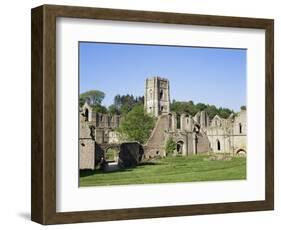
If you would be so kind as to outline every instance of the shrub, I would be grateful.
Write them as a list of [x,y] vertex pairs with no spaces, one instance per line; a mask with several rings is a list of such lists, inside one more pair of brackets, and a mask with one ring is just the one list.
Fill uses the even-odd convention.
[[166,143],[165,150],[167,155],[171,154],[175,151],[173,150],[176,150],[176,144],[173,140],[172,138],[169,138],[167,142]]

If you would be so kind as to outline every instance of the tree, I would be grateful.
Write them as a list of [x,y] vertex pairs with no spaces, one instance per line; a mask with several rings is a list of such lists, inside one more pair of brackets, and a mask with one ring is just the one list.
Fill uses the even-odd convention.
[[178,101],[173,100],[171,104],[171,111],[175,112],[179,114],[184,113],[190,114],[190,115],[194,116],[197,112],[205,110],[210,118],[211,120],[216,115],[218,115],[223,118],[228,118],[232,112],[233,114],[234,112],[234,111],[227,108],[221,108],[223,107],[217,108],[216,106],[202,103],[197,103],[196,106],[193,102],[193,101],[186,102]]
[[120,111],[116,108],[117,107],[113,104],[109,106],[108,109],[108,113],[113,114],[111,115],[115,114],[119,115],[120,113]]
[[169,138],[166,143],[165,147],[166,155],[172,154],[176,149],[176,144],[173,140],[172,138]]
[[229,117],[231,113],[233,113],[235,112],[231,110],[226,108],[221,108],[221,106],[218,110],[218,113],[220,117],[224,118],[228,118]]
[[130,141],[137,141],[143,144],[147,141],[154,127],[155,123],[155,119],[144,111],[144,109],[143,105],[135,105],[132,110],[122,117],[120,126],[118,130],[124,139]]
[[105,93],[101,91],[97,90],[92,90],[85,92],[81,94],[80,95],[79,102],[80,106],[84,106],[83,105],[86,101],[90,104],[88,105],[94,106],[101,105],[101,103],[105,96]]
[[246,110],[246,106],[244,105],[239,108],[242,110]]
[[207,105],[203,103],[198,103],[196,104],[196,108],[198,111],[202,111],[206,109],[207,107]]
[[215,115],[218,114],[217,108],[213,105],[208,105],[206,109],[205,110],[207,113],[210,119],[211,117],[211,119],[214,118]]
[[106,107],[99,104],[98,105],[92,106],[93,111],[100,113],[106,114],[108,112]]
[[143,96],[135,97],[132,95],[126,94],[128,95],[119,95],[119,94],[114,97],[114,104],[111,106],[110,110],[115,113],[118,114],[126,115],[128,112],[132,110],[134,106],[139,105],[143,105],[144,103],[144,98]]
[[199,111],[195,105],[194,105],[193,101],[183,102],[185,101],[177,101],[173,100],[171,104],[171,111],[178,113],[178,114],[185,113],[189,114],[193,116]]
[[114,99],[114,107],[119,111],[120,111],[122,104],[121,100],[121,96],[119,94],[115,96]]

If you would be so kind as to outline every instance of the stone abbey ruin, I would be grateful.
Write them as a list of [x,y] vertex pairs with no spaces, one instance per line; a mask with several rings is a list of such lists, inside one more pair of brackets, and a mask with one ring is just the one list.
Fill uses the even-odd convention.
[[217,115],[210,119],[206,111],[200,111],[194,116],[187,114],[177,114],[170,111],[170,97],[169,80],[158,77],[154,77],[146,80],[145,84],[144,107],[146,111],[157,119],[155,126],[147,142],[143,146],[137,142],[122,142],[118,134],[115,130],[120,125],[121,115],[116,115],[102,114],[93,111],[92,107],[86,102],[80,110],[80,126],[79,147],[80,169],[94,169],[102,165],[106,165],[111,162],[106,162],[106,154],[109,149],[116,149],[117,153],[113,160],[116,166],[121,167],[128,167],[136,165],[143,160],[166,156],[165,147],[167,140],[172,139],[176,144],[176,148],[173,155],[179,155],[186,156],[203,153],[224,153],[245,155],[247,150],[247,115],[246,110],[242,110],[235,115],[231,114],[226,120]]

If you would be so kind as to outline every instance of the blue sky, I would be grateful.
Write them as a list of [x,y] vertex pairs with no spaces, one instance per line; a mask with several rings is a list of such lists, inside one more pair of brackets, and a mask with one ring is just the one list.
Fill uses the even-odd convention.
[[80,83],[80,93],[90,90],[95,89],[103,91],[106,95],[102,105],[108,106],[112,104],[114,96],[118,94],[132,94],[135,96],[142,96],[144,92],[145,79],[152,76],[160,76],[169,79],[170,83],[170,88],[171,100],[186,101],[192,100],[196,103],[200,102],[214,105],[218,107],[226,107],[238,112],[241,105],[246,105],[246,49],[240,49],[209,48],[191,47],[164,46],[148,45],[142,45],[80,42],[79,46],[80,67],[79,71]]

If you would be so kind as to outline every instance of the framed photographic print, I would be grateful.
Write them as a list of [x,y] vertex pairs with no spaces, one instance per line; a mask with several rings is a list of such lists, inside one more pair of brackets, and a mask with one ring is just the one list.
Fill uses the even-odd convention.
[[153,12],[65,6],[43,5],[32,10],[32,220],[42,224],[52,224],[162,217],[267,210],[274,209],[274,86],[273,63],[274,57],[273,20],[265,19]]

